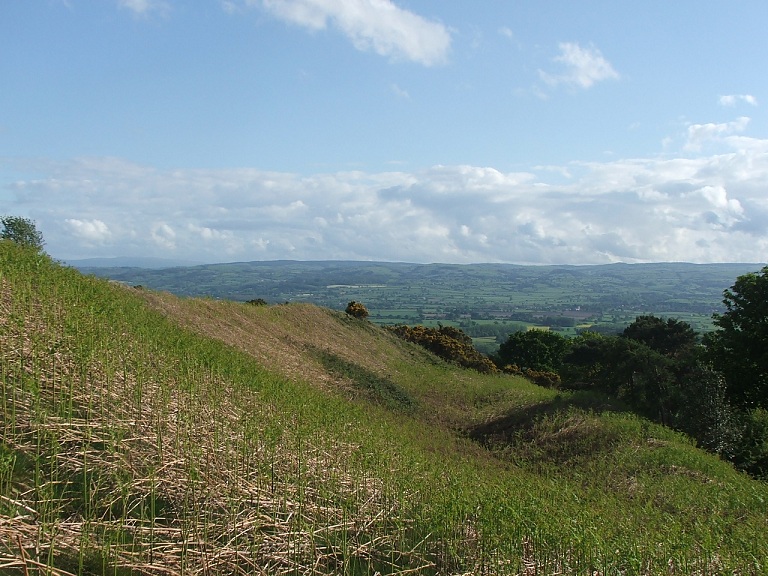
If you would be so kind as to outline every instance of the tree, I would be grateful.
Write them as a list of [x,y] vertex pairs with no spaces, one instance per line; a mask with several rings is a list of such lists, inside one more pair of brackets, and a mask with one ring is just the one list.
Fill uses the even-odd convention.
[[727,399],[727,388],[723,375],[704,365],[697,365],[681,379],[681,400],[675,420],[675,427],[692,436],[702,448],[727,458],[731,457],[739,445],[741,433],[738,414]]
[[676,381],[674,360],[652,349],[645,343],[628,338],[587,333],[582,334],[572,342],[568,353],[564,356],[562,373],[565,387],[597,390],[622,401],[633,411],[664,424],[670,424],[679,403],[679,391]]
[[636,318],[634,322],[627,327],[622,334],[623,337],[642,342],[654,350],[665,355],[675,357],[689,353],[696,343],[697,339],[696,333],[688,323],[672,318],[666,320],[652,315],[641,315]]
[[368,317],[369,313],[366,307],[361,303],[354,301],[348,302],[345,312],[351,316],[360,319],[364,319]]
[[613,372],[616,376],[617,390],[617,397],[631,407],[635,412],[666,425],[672,425],[672,417],[679,402],[679,392],[674,371],[674,364],[672,360],[643,343],[623,338],[615,338],[616,344],[611,362]]
[[581,389],[599,388],[601,383],[597,381],[603,379],[606,369],[605,363],[610,361],[610,353],[615,337],[602,334],[591,330],[580,333],[577,337],[572,339],[567,353],[563,356],[563,367],[561,371],[561,375],[568,388]]
[[2,224],[2,231],[0,231],[0,238],[12,241],[20,245],[31,247],[41,252],[44,245],[42,233],[38,231],[34,222],[30,219],[14,216],[5,216],[0,219],[0,224]]
[[561,368],[563,358],[569,347],[568,339],[561,335],[547,330],[531,329],[533,330],[521,331],[510,334],[506,341],[500,345],[497,355],[497,364],[502,367],[508,365],[515,365],[522,369],[557,372]]
[[747,410],[757,407],[768,408],[768,265],[758,273],[750,273],[739,277],[731,288],[724,291],[724,303],[726,310],[723,314],[712,315],[717,329],[704,339],[708,354],[715,368],[724,374],[727,383],[729,398],[738,406]]

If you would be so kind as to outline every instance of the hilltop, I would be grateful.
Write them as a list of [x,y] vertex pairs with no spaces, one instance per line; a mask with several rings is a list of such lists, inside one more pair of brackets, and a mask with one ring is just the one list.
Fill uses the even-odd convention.
[[690,439],[620,410],[599,396],[543,389],[515,376],[478,374],[446,363],[377,325],[308,303],[259,306],[132,288],[80,273],[8,242],[0,242],[0,375],[2,379],[3,433],[0,448],[0,565],[7,573],[90,574],[593,574],[759,574],[765,572],[768,487],[695,447]]

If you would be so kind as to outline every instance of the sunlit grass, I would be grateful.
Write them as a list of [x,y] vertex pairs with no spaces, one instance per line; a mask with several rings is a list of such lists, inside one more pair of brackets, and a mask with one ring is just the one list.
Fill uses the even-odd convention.
[[557,574],[762,573],[767,555],[766,488],[692,446],[685,438],[629,415],[608,411],[599,399],[550,391],[516,378],[481,375],[451,366],[367,323],[307,305],[258,307],[210,300],[182,300],[89,279],[8,243],[0,243],[0,371],[3,416],[0,449],[0,566],[11,573],[129,574],[133,573],[290,574]]

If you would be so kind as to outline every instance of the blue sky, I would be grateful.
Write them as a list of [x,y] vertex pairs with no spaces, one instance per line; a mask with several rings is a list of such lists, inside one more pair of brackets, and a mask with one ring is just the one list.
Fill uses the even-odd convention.
[[647,2],[584,1],[334,0],[7,0],[0,4],[0,213],[33,218],[47,240],[46,251],[60,259],[143,255],[207,262],[288,259],[348,259],[429,262],[508,262],[526,264],[676,261],[764,263],[768,249],[768,80],[766,76],[768,3],[763,0]]

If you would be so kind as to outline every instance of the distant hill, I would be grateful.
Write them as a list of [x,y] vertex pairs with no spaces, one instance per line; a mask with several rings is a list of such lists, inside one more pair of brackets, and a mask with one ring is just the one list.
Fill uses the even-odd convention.
[[736,472],[730,465],[698,449],[685,437],[625,412],[599,395],[544,389],[518,377],[480,374],[450,365],[374,324],[307,303],[259,306],[131,288],[86,275],[9,242],[0,242],[0,374],[3,418],[0,442],[0,564],[4,574],[419,574],[762,574],[768,553],[765,507],[768,486]]
[[80,269],[103,268],[130,268],[153,269],[162,269],[166,268],[195,266],[201,263],[185,260],[180,260],[146,257],[113,257],[111,258],[94,258],[66,260],[64,264]]
[[259,298],[272,302],[308,302],[342,311],[350,300],[363,301],[371,313],[371,320],[380,324],[451,323],[476,332],[478,336],[493,333],[484,324],[498,322],[500,333],[512,331],[523,325],[549,325],[572,333],[580,325],[618,332],[642,313],[681,317],[700,331],[711,329],[711,314],[722,310],[722,294],[741,274],[758,271],[763,265],[733,263],[700,265],[687,263],[619,264],[588,266],[522,266],[502,264],[474,264],[470,265],[337,261],[268,261],[202,265],[154,270],[127,268],[81,268],[85,272],[184,296],[202,296],[244,301]]

